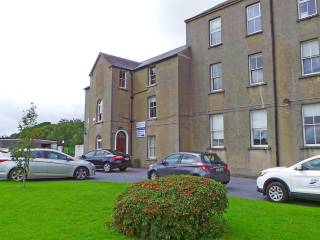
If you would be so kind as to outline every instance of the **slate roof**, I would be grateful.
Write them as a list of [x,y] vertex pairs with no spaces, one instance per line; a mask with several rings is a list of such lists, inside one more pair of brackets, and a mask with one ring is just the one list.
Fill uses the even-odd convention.
[[186,20],[184,21],[187,23],[199,18],[203,16],[207,15],[211,13],[219,10],[228,6],[235,4],[235,3],[243,1],[244,0],[227,0],[223,2],[219,4],[218,4],[211,8],[197,15]]
[[135,69],[136,70],[137,70],[146,66],[162,61],[177,55],[178,54],[186,50],[188,50],[188,47],[186,46],[182,46],[177,48],[162,54],[147,60],[140,63]]
[[111,55],[103,53],[100,52],[96,60],[94,65],[91,70],[88,76],[92,76],[97,63],[102,55],[102,57],[103,57],[113,66],[123,69],[134,71],[155,63],[162,61],[175,56],[178,54],[183,52],[189,49],[187,46],[182,46],[177,48],[157,56],[142,62],[137,62],[130,60]]

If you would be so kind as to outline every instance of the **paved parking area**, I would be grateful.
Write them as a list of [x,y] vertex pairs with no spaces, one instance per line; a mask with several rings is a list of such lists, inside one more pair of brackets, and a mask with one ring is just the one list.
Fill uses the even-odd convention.
[[[139,181],[147,179],[147,169],[136,169],[130,168],[124,172],[116,171],[109,173],[97,172],[96,176],[90,181],[96,181],[117,182],[126,182],[130,183]],[[228,189],[230,195],[235,196],[252,199],[261,200],[263,199],[261,195],[256,191],[256,181],[253,179],[235,177],[231,177],[231,182],[227,185]]]

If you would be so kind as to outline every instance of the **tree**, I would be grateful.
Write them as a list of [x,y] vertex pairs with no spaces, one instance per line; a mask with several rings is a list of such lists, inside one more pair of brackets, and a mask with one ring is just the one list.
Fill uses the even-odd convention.
[[39,131],[35,128],[34,128],[37,124],[37,119],[38,115],[36,111],[36,106],[32,102],[29,109],[23,111],[23,115],[18,127],[19,131],[19,136],[17,144],[11,149],[12,155],[13,160],[17,162],[17,166],[13,173],[18,178],[15,180],[22,180],[24,188],[26,185],[26,180],[28,176],[29,170],[29,164],[32,157],[31,146],[32,148],[33,139],[37,139],[39,136]]

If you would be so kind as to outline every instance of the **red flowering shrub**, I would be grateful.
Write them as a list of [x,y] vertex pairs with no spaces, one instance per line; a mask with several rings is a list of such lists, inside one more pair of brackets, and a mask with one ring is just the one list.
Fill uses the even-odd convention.
[[153,239],[160,240],[171,239],[169,240],[179,239],[183,240],[209,238],[214,239],[222,234],[224,224],[223,215],[228,204],[225,186],[215,181],[205,178],[179,175],[181,176],[172,176],[151,181],[145,181],[134,184],[127,189],[118,197],[114,211],[114,222],[117,230],[128,236],[135,237],[141,239]]

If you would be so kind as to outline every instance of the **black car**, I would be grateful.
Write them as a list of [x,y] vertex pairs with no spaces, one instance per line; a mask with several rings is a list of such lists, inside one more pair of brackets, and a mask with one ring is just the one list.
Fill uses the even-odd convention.
[[168,175],[179,175],[181,174],[197,176],[206,177],[213,179],[224,184],[228,184],[230,180],[230,172],[228,169],[228,165],[222,161],[218,155],[214,153],[183,152],[182,152],[178,152],[170,155],[158,162],[149,166],[148,173],[148,178],[151,179]]
[[90,162],[94,164],[97,170],[103,170],[106,172],[110,172],[114,169],[118,169],[117,168],[121,171],[125,171],[130,164],[130,158],[128,159],[120,154],[116,154],[111,152],[112,151],[105,150],[101,149],[103,150],[95,150],[88,152],[80,157],[82,159]]

